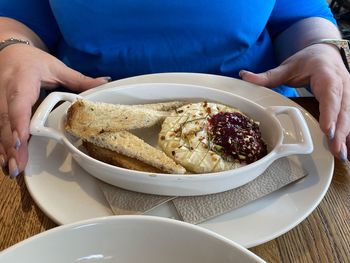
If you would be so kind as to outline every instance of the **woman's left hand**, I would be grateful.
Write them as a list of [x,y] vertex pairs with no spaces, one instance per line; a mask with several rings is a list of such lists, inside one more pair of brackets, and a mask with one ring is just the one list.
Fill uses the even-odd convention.
[[295,87],[301,87],[310,86],[315,97],[319,102],[320,117],[319,121],[321,129],[327,136],[330,150],[334,156],[344,161],[350,158],[350,75],[342,61],[339,51],[337,48],[328,44],[314,44],[303,49],[287,59],[279,66],[268,71],[258,74],[243,70],[239,73],[242,79],[255,84],[272,88],[283,84]]

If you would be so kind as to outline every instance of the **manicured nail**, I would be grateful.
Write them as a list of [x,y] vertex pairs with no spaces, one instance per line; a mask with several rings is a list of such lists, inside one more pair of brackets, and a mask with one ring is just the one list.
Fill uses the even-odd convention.
[[18,151],[21,145],[21,140],[20,142],[19,136],[17,131],[14,131],[13,133],[13,137],[16,138],[15,141],[15,149]]
[[341,147],[341,150],[339,156],[340,159],[345,162],[347,159],[347,148],[344,142]]
[[18,151],[21,145],[21,143],[18,137],[17,137],[15,145],[15,149]]
[[241,77],[242,79],[243,74],[247,71],[243,70],[240,70],[239,73],[239,77]]
[[334,137],[335,133],[335,122],[332,122],[331,126],[328,131],[328,137],[331,141]]
[[5,168],[6,164],[6,162],[3,154],[0,154],[0,163],[2,168]]
[[102,77],[108,82],[109,82],[113,79],[109,76],[104,76],[106,77]]
[[9,162],[8,163],[9,173],[11,178],[13,179],[17,177],[19,173],[19,170],[15,159],[14,158],[10,158]]

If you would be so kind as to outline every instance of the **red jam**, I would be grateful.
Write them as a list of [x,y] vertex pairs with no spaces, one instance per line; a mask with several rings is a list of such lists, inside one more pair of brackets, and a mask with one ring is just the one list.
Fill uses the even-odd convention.
[[267,154],[267,147],[261,137],[261,132],[257,123],[238,112],[221,112],[212,116],[209,120],[209,132],[211,139],[210,138],[211,143],[218,145],[221,151],[228,156],[242,163],[249,164],[261,158]]

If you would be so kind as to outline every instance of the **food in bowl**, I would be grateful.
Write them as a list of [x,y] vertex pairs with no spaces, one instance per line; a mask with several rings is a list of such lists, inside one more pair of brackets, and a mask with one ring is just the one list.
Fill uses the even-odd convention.
[[258,160],[267,154],[267,147],[265,142],[263,141],[259,127],[259,123],[253,120],[237,109],[216,103],[206,102],[201,102],[197,103],[190,103],[179,108],[174,111],[171,116],[166,117],[162,125],[162,128],[159,134],[159,145],[166,154],[191,172],[200,173],[218,172],[237,168]]
[[[218,172],[237,168],[253,162],[261,158],[267,154],[267,147],[262,138],[258,123],[241,112],[237,109],[220,104],[211,102],[188,103],[177,101],[163,103],[136,105],[118,105],[98,102],[98,103],[80,99],[73,103],[68,110],[65,128],[69,132],[83,140],[83,145],[90,156],[101,161],[126,168],[145,172],[182,174],[186,173],[203,173]],[[162,123],[162,127],[159,136],[158,142],[160,149],[155,148],[133,134],[133,129],[149,127]]]
[[168,116],[170,111],[182,106],[185,102],[177,101],[151,104],[135,105],[128,105],[114,104],[99,102],[94,102],[83,99],[79,99],[72,103],[67,112],[67,117],[65,126],[66,130],[80,137],[86,137],[104,132],[114,132],[124,130],[130,130],[140,128],[150,127],[159,123],[167,116]]
[[73,103],[68,110],[65,126],[67,131],[77,137],[81,138],[89,154],[94,158],[104,162],[130,169],[152,172],[162,171],[165,173],[185,174],[186,169],[176,163],[163,152],[148,144],[127,130],[139,128],[150,127],[160,122],[171,113],[167,112],[182,103],[180,102],[173,102],[156,104],[140,105],[121,105],[98,102],[97,103],[80,99]]

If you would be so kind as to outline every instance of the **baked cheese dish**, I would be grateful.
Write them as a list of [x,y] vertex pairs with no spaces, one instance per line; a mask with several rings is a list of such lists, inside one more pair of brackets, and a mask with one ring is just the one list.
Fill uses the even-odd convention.
[[158,144],[163,151],[176,162],[186,168],[187,171],[197,173],[206,173],[223,171],[237,168],[255,161],[263,157],[267,152],[267,148],[262,138],[258,123],[248,117],[237,109],[220,104],[208,102],[199,102],[185,105],[177,109],[172,115],[165,118],[158,139]]

